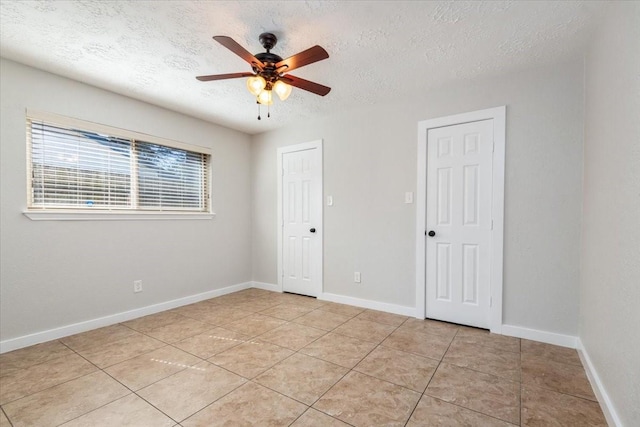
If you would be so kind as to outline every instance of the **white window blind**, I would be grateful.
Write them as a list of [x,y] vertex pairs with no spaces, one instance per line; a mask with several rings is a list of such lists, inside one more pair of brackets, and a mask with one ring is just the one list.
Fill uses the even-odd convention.
[[28,209],[45,209],[159,211],[210,212],[209,179],[210,156],[205,149],[197,151],[185,150],[185,144],[177,143],[169,145],[163,140],[159,143],[148,141],[157,138],[71,119],[54,122],[34,117],[27,117],[27,130],[29,169],[28,184],[29,194]]

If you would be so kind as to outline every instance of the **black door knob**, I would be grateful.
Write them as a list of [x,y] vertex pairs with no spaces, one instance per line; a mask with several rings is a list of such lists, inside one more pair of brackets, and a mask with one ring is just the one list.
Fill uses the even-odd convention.
[[428,232],[428,236],[433,237],[434,237],[436,233],[434,233],[436,232],[432,230]]
[[315,233],[316,231],[316,229],[315,228],[311,228],[309,231],[312,233]]

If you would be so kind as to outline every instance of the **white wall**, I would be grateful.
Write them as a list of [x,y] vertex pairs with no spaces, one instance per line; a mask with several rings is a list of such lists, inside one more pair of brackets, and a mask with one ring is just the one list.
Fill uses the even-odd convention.
[[[576,336],[578,327],[578,300],[583,120],[583,62],[577,60],[552,67],[532,70],[483,81],[462,83],[454,87],[423,94],[413,102],[372,107],[320,119],[311,119],[286,128],[254,136],[252,145],[253,257],[253,280],[277,284],[276,169],[276,147],[320,139],[324,139],[324,194],[334,196],[334,207],[324,207],[324,292],[415,307],[415,204],[404,204],[404,192],[416,190],[417,123],[422,120],[507,104],[505,249],[504,276],[504,323]],[[353,271],[362,271],[362,284],[353,283]]]
[[640,3],[629,2],[615,5],[603,23],[587,55],[584,166],[584,198],[583,205],[580,328],[581,341],[623,424],[627,426],[640,426],[640,299]]
[[[1,158],[0,205],[1,250],[0,259],[0,340],[5,340],[248,281],[251,275],[250,194],[250,139],[247,135],[182,115],[119,95],[2,59],[0,63],[1,116],[0,151]],[[31,221],[21,213],[26,207],[25,108],[51,112],[212,148],[213,152],[213,206],[217,215],[214,220],[160,221],[85,221],[81,222]],[[133,295],[132,280],[144,280],[144,292]]]

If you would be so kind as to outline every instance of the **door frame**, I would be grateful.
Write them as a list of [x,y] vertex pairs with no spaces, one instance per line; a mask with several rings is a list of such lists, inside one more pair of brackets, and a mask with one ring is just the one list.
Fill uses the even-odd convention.
[[283,277],[284,273],[283,266],[283,229],[284,225],[283,218],[283,193],[282,189],[283,181],[283,164],[282,159],[284,154],[315,149],[319,150],[320,162],[320,189],[321,207],[318,227],[320,231],[314,235],[320,240],[320,250],[319,259],[320,265],[317,289],[316,290],[318,297],[323,293],[323,218],[324,204],[323,181],[324,170],[323,169],[323,139],[281,147],[277,148],[277,249],[277,275],[279,292],[283,292]]
[[492,203],[492,211],[493,229],[491,235],[491,266],[489,322],[490,331],[494,333],[501,333],[502,328],[503,300],[504,192],[505,161],[506,121],[506,105],[492,108],[421,121],[418,124],[416,222],[416,318],[426,319],[426,208],[427,174],[427,141],[429,129],[444,127],[489,119],[493,120],[494,142],[492,183],[493,198]]

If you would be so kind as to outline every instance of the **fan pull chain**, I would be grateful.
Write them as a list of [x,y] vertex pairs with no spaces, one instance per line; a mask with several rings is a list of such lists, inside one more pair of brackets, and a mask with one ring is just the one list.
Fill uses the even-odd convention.
[[267,106],[268,110],[268,116],[266,117],[270,118],[270,105]]
[[260,120],[261,120],[260,111],[260,104],[261,103],[257,102],[258,110],[258,115],[257,119]]

